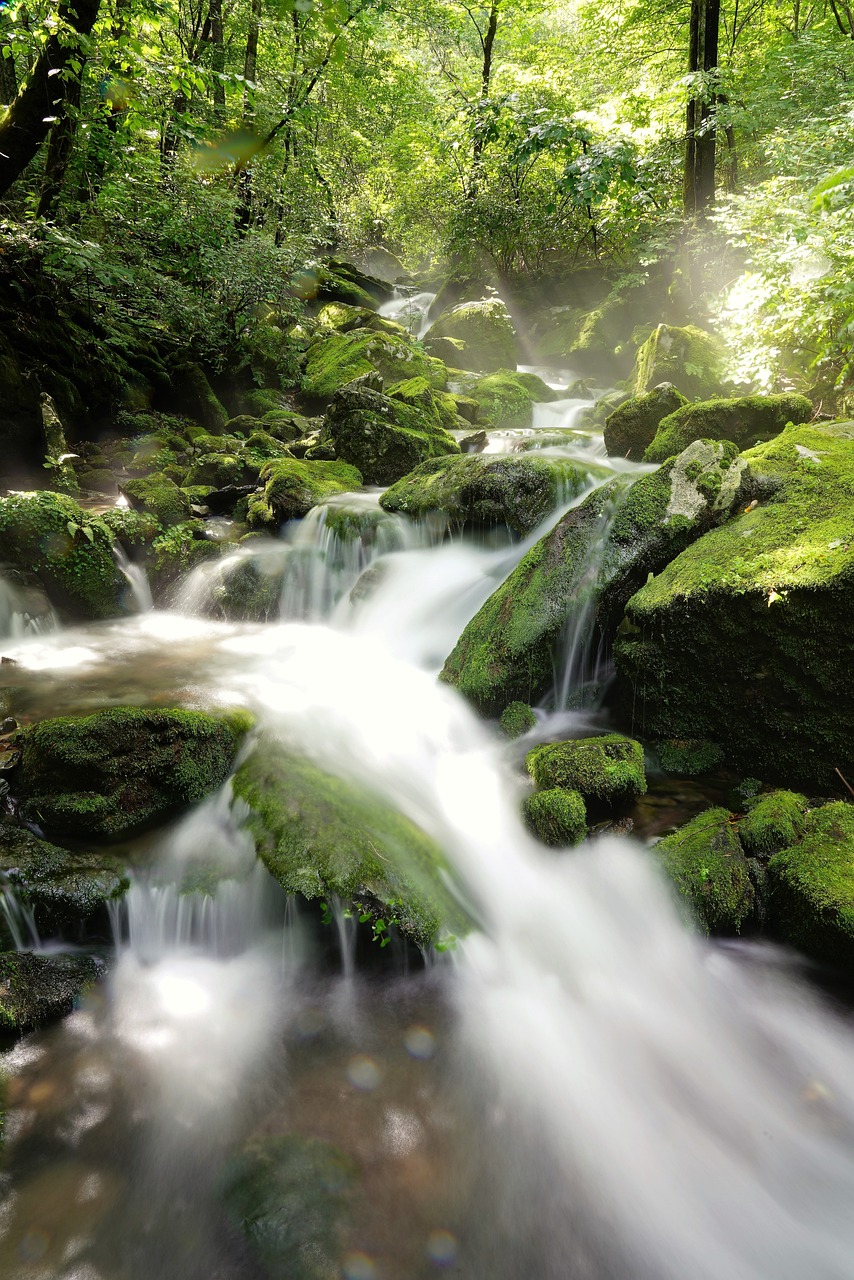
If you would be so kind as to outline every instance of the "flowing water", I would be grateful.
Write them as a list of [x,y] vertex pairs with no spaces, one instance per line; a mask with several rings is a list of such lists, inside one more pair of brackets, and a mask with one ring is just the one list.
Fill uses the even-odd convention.
[[[14,642],[16,696],[30,711],[170,699],[250,707],[261,725],[333,772],[378,791],[442,845],[449,861],[448,886],[474,927],[453,949],[422,963],[409,952],[363,967],[354,923],[340,904],[330,903],[330,924],[286,898],[258,863],[228,786],[159,836],[131,851],[133,886],[114,918],[115,956],[108,981],[62,1024],[26,1038],[4,1057],[10,1080],[0,1271],[4,1280],[257,1280],[263,1277],[416,1280],[443,1272],[475,1280],[849,1280],[854,1252],[854,1041],[850,1021],[822,1007],[784,954],[758,946],[714,947],[690,933],[644,847],[611,838],[562,856],[533,843],[516,814],[523,786],[507,746],[434,676],[462,627],[529,544],[493,544],[418,529],[339,547],[322,512],[258,556],[269,556],[278,605],[268,623],[231,623],[214,617],[218,583],[198,576],[181,598],[201,616],[150,610],[117,622]],[[249,1249],[231,1197],[245,1152],[291,1142],[326,1157],[326,1174],[289,1183]],[[326,1252],[318,1243],[325,1205],[347,1202]],[[589,436],[560,445],[600,464],[597,442]],[[584,664],[571,647],[559,684],[573,686]],[[535,736],[570,721],[543,714]],[[564,404],[562,426],[572,432],[575,408]]]

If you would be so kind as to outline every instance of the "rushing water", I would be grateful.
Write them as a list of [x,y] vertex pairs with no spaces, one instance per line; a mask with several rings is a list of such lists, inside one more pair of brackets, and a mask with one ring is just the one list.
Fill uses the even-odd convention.
[[[462,626],[528,545],[491,545],[414,530],[410,544],[344,550],[329,541],[322,512],[260,556],[278,554],[280,620],[252,626],[152,610],[112,624],[22,639],[11,648],[21,696],[88,705],[189,692],[197,700],[250,706],[263,726],[334,772],[380,791],[441,844],[449,857],[451,888],[476,927],[454,952],[407,977],[359,975],[353,922],[335,902],[327,933],[285,897],[258,864],[227,786],[137,855],[131,891],[115,917],[116,957],[108,983],[62,1024],[24,1041],[5,1058],[11,1084],[5,1203],[0,1230],[0,1274],[6,1280],[238,1280],[335,1275],[350,1280],[420,1280],[444,1270],[469,1280],[848,1280],[854,1248],[854,1040],[850,1027],[820,1006],[779,952],[712,946],[689,933],[646,851],[628,841],[606,840],[562,856],[533,843],[516,815],[521,786],[506,748],[434,674]],[[223,1206],[222,1187],[243,1144],[285,1135],[333,1143],[350,1166],[349,1205],[331,1262],[308,1250],[264,1270]],[[216,585],[200,577],[183,600],[209,616]],[[282,1205],[281,1238],[311,1209]],[[351,590],[366,571],[378,580],[353,604]],[[340,977],[325,958],[334,937],[341,947]],[[564,685],[579,679],[570,642]],[[573,441],[563,447],[598,456],[596,445]]]

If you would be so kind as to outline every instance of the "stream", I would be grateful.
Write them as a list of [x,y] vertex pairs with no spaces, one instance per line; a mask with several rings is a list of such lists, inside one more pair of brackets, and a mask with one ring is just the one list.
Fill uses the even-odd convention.
[[[854,1043],[849,1017],[825,1006],[787,953],[760,943],[712,944],[692,934],[642,843],[606,836],[564,855],[535,844],[518,817],[521,754],[536,741],[605,727],[598,701],[571,696],[607,682],[607,655],[592,655],[579,621],[556,676],[556,705],[520,743],[508,744],[435,677],[464,626],[534,542],[581,496],[561,505],[528,539],[474,538],[378,512],[378,492],[335,500],[360,514],[378,513],[373,538],[344,542],[327,527],[324,506],[272,538],[194,571],[171,610],[153,610],[146,584],[131,574],[136,611],[120,621],[62,629],[5,592],[0,600],[4,655],[13,658],[16,705],[24,716],[54,715],[125,703],[248,706],[264,728],[335,774],[372,786],[440,843],[449,860],[448,886],[473,929],[443,951],[366,944],[339,903],[329,903],[331,923],[286,896],[259,863],[228,785],[183,818],[127,851],[134,869],[130,892],[114,915],[107,977],[64,1022],[27,1036],[1,1057],[10,1089],[0,1212],[0,1276],[5,1280],[260,1280],[264,1277],[417,1280],[441,1273],[482,1280],[851,1280],[854,1251]],[[249,1249],[227,1195],[247,1143],[296,1138],[339,1153],[316,1184],[281,1202],[262,1251]],[[490,433],[490,452],[544,445],[590,467],[591,488],[616,471],[649,469],[605,457],[601,436],[580,425],[588,399],[537,405],[532,429]],[[278,615],[258,624],[223,622],[215,604],[223,579],[249,557],[280,585]],[[348,1202],[325,1253],[314,1242],[324,1203]],[[188,878],[214,867],[215,888],[187,893]]]

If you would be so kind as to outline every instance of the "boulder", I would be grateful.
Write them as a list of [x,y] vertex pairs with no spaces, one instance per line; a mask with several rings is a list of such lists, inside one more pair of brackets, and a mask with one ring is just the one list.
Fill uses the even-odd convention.
[[620,734],[611,733],[601,736],[543,744],[534,748],[526,756],[526,767],[538,787],[545,789],[559,788],[577,792],[588,802],[594,802],[611,807],[629,803],[646,793],[643,747],[635,741]]
[[748,866],[732,814],[724,808],[712,808],[700,814],[674,833],[657,842],[653,849],[664,869],[692,910],[701,928],[708,933],[737,934],[754,911],[755,897]]
[[356,468],[341,462],[299,460],[295,458],[271,460],[262,468],[261,479],[264,486],[249,499],[247,510],[247,524],[254,529],[275,528],[288,520],[302,518],[314,506],[327,497],[362,488],[362,475]]
[[523,806],[523,817],[528,828],[543,844],[553,847],[565,847],[575,845],[584,840],[587,834],[587,820],[584,800],[578,792],[559,787],[536,792],[525,799]]
[[129,884],[123,865],[107,853],[64,849],[40,839],[27,829],[5,822],[0,825],[0,880],[11,888],[18,902],[31,911],[40,936],[54,936],[64,930],[76,928],[103,912],[107,904],[123,896]]
[[814,810],[807,815],[800,840],[776,853],[769,862],[770,902],[770,924],[777,936],[816,959],[850,969],[854,962],[854,805],[847,802],[835,802]]
[[517,339],[508,311],[499,298],[474,302],[465,302],[442,314],[425,335],[425,346],[429,351],[435,339],[455,338],[465,343],[465,349],[458,353],[460,368],[489,372],[516,368],[518,353]]
[[536,725],[537,719],[533,709],[526,703],[519,701],[514,701],[505,708],[499,719],[499,726],[507,738],[514,739],[522,736]]
[[811,402],[804,396],[793,394],[764,396],[759,395],[730,399],[714,399],[694,404],[686,404],[663,419],[643,455],[646,462],[661,462],[680,453],[692,442],[700,439],[733,441],[742,451],[777,435],[788,425],[810,422],[814,412]]
[[661,421],[688,403],[684,397],[670,383],[662,383],[644,394],[632,397],[621,404],[606,417],[604,429],[604,440],[607,453],[611,456],[623,457],[640,461],[654,437]]
[[694,326],[676,327],[661,323],[638,350],[632,382],[632,389],[635,395],[646,393],[662,382],[674,384],[686,395],[693,398],[706,398],[720,391],[723,380],[723,347],[716,336]]
[[478,405],[478,421],[493,429],[503,428],[508,429],[530,427],[533,419],[533,403],[551,402],[560,398],[561,393],[554,390],[535,374],[518,372],[502,369],[477,381],[468,392],[468,397]]
[[0,1025],[19,1034],[71,1013],[83,991],[96,982],[104,969],[95,958],[79,953],[72,954],[17,952],[0,953]]
[[540,458],[533,455],[499,455],[466,454],[433,459],[422,463],[387,490],[380,500],[385,511],[421,518],[432,513],[442,514],[455,527],[486,527],[503,524],[522,537],[530,532],[555,508],[584,492],[590,485],[589,473],[572,461],[562,458]]
[[630,599],[614,648],[626,704],[642,710],[646,731],[652,736],[708,739],[719,744],[733,768],[799,786],[836,786],[836,768],[854,776],[854,634],[850,625],[854,562],[854,423],[793,426],[774,439],[744,454],[751,476],[738,515],[690,545]]
[[112,534],[101,518],[82,508],[69,496],[44,492],[14,493],[0,502],[0,556],[3,562],[15,568],[35,573],[53,604],[77,618],[100,619],[120,615],[124,581],[117,569],[112,553]]
[[346,384],[366,374],[377,373],[387,382],[394,383],[415,377],[425,378],[433,388],[442,389],[447,373],[441,361],[429,358],[408,336],[366,330],[354,330],[347,333],[321,332],[312,341],[307,351],[303,383],[305,395],[318,399],[329,399]]
[[22,761],[18,786],[22,816],[51,836],[115,841],[154,824],[198,802],[223,783],[229,773],[241,741],[251,724],[246,712],[218,713],[181,710],[152,710],[135,707],[117,707],[87,715],[49,719],[31,726],[22,733]]
[[459,453],[459,445],[442,425],[454,412],[450,405],[441,408],[426,379],[418,378],[407,382],[387,394],[373,388],[370,382],[361,380],[344,387],[334,396],[324,421],[319,442],[321,447],[333,448],[338,459],[348,462],[359,469],[365,484],[391,485],[425,460]]
[[392,923],[417,943],[428,944],[443,925],[459,923],[459,910],[445,886],[446,862],[440,849],[412,822],[368,790],[331,775],[303,757],[292,754],[277,743],[266,739],[238,769],[233,782],[234,794],[249,806],[248,825],[262,860],[287,893],[298,893],[309,899],[327,899],[331,893],[350,905],[384,929]]
[[181,523],[190,517],[190,498],[174,481],[165,475],[155,474],[123,482],[120,487],[122,493],[134,509],[152,515],[164,526]]
[[801,794],[785,790],[778,790],[768,794],[762,795],[753,800],[739,825],[739,836],[743,847],[748,854],[757,857],[767,857],[781,850],[798,844],[803,837],[808,804],[806,797]]
[[207,376],[201,366],[193,361],[177,367],[172,378],[178,408],[200,424],[207,431],[212,434],[220,434],[224,432],[229,415],[213,390]]

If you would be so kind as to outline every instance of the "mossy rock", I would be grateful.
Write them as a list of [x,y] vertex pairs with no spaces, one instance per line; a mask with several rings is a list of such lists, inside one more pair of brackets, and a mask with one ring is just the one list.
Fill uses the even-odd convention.
[[741,512],[685,549],[630,599],[614,648],[626,706],[633,706],[651,737],[709,738],[720,744],[733,768],[803,787],[838,785],[837,766],[847,777],[854,773],[854,633],[850,625],[854,570],[854,423],[795,426],[743,455],[752,476]]
[[643,748],[636,741],[619,734],[609,734],[601,736],[539,745],[526,756],[526,766],[537,786],[544,789],[561,788],[580,793],[586,801],[597,801],[610,807],[632,802],[646,792]]
[[172,526],[156,537],[152,543],[147,561],[147,573],[153,597],[158,604],[170,604],[174,586],[201,564],[221,557],[227,547],[224,543],[206,537],[205,524],[199,518]]
[[45,720],[26,729],[22,735],[23,752],[20,782],[21,813],[27,821],[37,823],[48,836],[117,841],[195,804],[218,787],[229,774],[240,743],[251,723],[246,712],[216,713],[182,710],[152,710],[135,707],[118,707],[88,715]]
[[589,473],[570,460],[561,458],[541,458],[533,456],[467,454],[430,460],[421,464],[387,490],[380,501],[386,511],[422,518],[431,513],[441,513],[455,527],[487,527],[502,524],[521,536],[530,532],[552,511],[589,488]]
[[445,370],[441,362],[431,361],[409,336],[358,330],[344,334],[333,332],[319,334],[308,347],[302,388],[307,396],[319,399],[329,399],[342,387],[365,374],[378,373],[385,381],[393,384],[415,377],[425,377],[432,387],[440,389],[445,385]]
[[253,1138],[226,1167],[222,1180],[222,1190],[228,1214],[242,1233],[268,1280],[325,1280],[340,1273],[340,1260],[344,1247],[343,1227],[350,1224],[351,1210],[350,1202],[358,1171],[350,1159],[321,1138],[292,1135]]
[[83,954],[35,954],[28,952],[0,952],[0,1026],[20,1034],[66,1015],[73,1010],[85,989],[96,982],[102,972],[96,960]]
[[6,565],[36,574],[52,603],[77,618],[102,619],[120,614],[124,580],[118,572],[112,553],[112,532],[103,520],[82,508],[69,496],[44,492],[13,494],[0,501],[0,554]]
[[530,428],[533,418],[533,403],[538,402],[550,402],[558,399],[560,394],[551,388],[535,374],[516,372],[504,368],[478,380],[467,394],[478,406],[478,422],[492,429]]
[[681,894],[691,907],[702,929],[709,933],[737,934],[754,911],[755,897],[748,866],[731,812],[722,808],[713,808],[701,813],[676,832],[657,842],[653,850]]
[[310,429],[310,419],[300,414],[286,410],[277,409],[265,412],[261,420],[265,431],[279,441],[286,444],[301,438],[307,434]]
[[261,859],[286,891],[314,900],[336,895],[375,921],[396,925],[404,935],[423,945],[435,938],[441,926],[451,924],[458,931],[459,911],[444,886],[447,863],[440,849],[417,826],[370,791],[332,775],[273,742],[264,740],[238,769],[233,784],[235,796],[249,804],[248,824]]
[[208,612],[213,616],[232,621],[245,621],[260,622],[276,619],[279,613],[283,575],[280,555],[276,554],[268,565],[266,557],[262,555],[247,557],[223,569],[222,575],[211,583]]
[[644,394],[631,397],[609,413],[605,420],[604,440],[608,455],[640,461],[655,436],[661,421],[687,404],[685,397],[670,384],[663,383]]
[[587,832],[587,815],[583,797],[576,791],[557,787],[536,792],[525,799],[523,806],[523,814],[527,827],[542,843],[552,847],[564,847],[576,845],[585,839]]
[[753,802],[739,824],[739,836],[743,847],[748,854],[759,857],[770,855],[799,843],[804,833],[808,802],[802,794],[784,790],[779,790],[759,797]]
[[368,381],[358,381],[344,387],[334,396],[324,421],[319,444],[334,449],[338,458],[357,467],[366,484],[390,485],[428,459],[459,453],[459,445],[443,426],[443,410],[434,402],[433,393],[426,380],[418,379],[392,394],[386,394],[373,388]]
[[172,380],[177,399],[178,407],[212,434],[223,434],[229,415],[211,386],[206,374],[199,364],[190,362],[178,367],[172,375]]
[[460,367],[487,373],[502,370],[515,370],[518,360],[518,349],[515,331],[505,304],[496,298],[474,302],[465,302],[443,313],[425,335],[425,346],[429,351],[435,339],[456,338],[465,344],[458,357]]
[[64,849],[40,839],[27,829],[3,822],[0,826],[0,882],[10,886],[19,902],[32,910],[36,926],[41,936],[52,936],[64,929],[79,925],[102,912],[107,904],[123,896],[129,884],[123,865],[110,855],[102,852],[83,852]]
[[289,520],[301,518],[314,506],[326,498],[362,488],[362,475],[356,468],[341,462],[305,461],[292,458],[269,461],[263,468],[261,476],[264,487],[248,501],[247,522],[250,528],[274,528]]
[[813,406],[806,397],[793,394],[765,396],[756,395],[734,399],[716,399],[683,406],[662,420],[654,437],[642,456],[646,462],[661,462],[682,452],[692,441],[701,439],[730,440],[743,450],[777,436],[787,425],[807,423],[813,416]]
[[663,382],[671,383],[690,398],[706,398],[720,391],[723,381],[723,346],[716,336],[694,326],[676,327],[661,323],[638,350],[632,382],[632,392],[640,396]]
[[820,807],[807,814],[802,837],[798,843],[775,854],[769,862],[770,906],[770,923],[776,935],[796,948],[822,961],[849,968],[854,964],[854,805],[840,801]]
[[121,491],[134,509],[151,514],[164,526],[175,525],[190,518],[190,499],[173,480],[161,475],[152,475],[147,477],[126,481],[121,486]]
[[519,701],[515,701],[506,706],[499,719],[499,726],[507,738],[514,739],[519,738],[536,726],[537,720],[535,713],[529,704]]
[[669,739],[657,744],[659,759],[662,769],[667,773],[685,777],[692,777],[711,772],[724,762],[724,754],[718,744],[704,739]]

